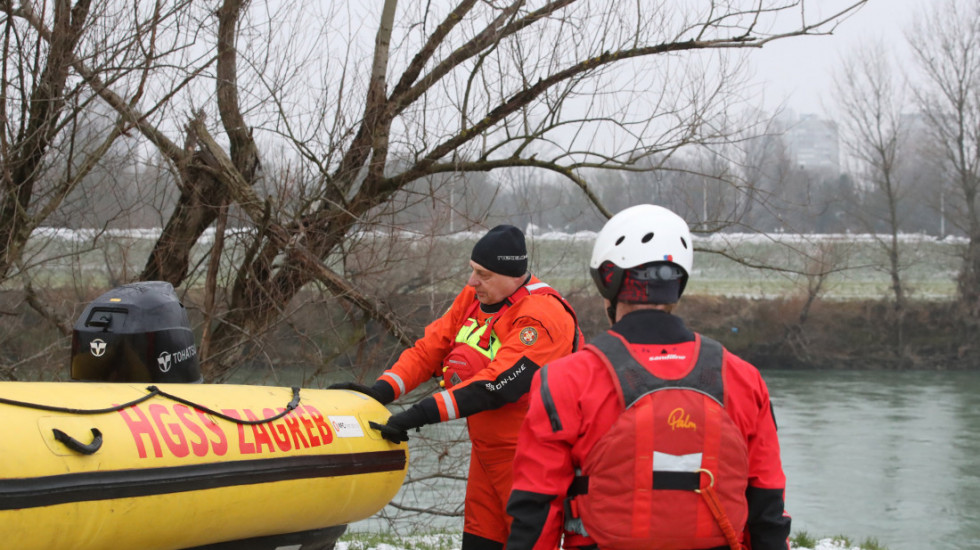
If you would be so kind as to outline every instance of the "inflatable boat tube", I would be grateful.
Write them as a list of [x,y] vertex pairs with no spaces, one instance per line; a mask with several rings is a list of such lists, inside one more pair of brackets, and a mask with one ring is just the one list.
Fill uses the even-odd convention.
[[0,441],[0,531],[4,536],[3,545],[23,550],[180,549],[301,532],[341,533],[331,528],[370,517],[393,499],[404,479],[408,460],[407,447],[386,442],[368,422],[384,423],[391,413],[371,398],[351,391],[205,384],[141,384],[66,382],[0,382],[0,414],[5,426]]

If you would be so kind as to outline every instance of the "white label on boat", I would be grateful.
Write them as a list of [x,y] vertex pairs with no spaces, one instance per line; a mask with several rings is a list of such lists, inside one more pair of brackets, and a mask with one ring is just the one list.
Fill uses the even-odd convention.
[[354,437],[363,437],[364,433],[355,416],[328,416],[337,437],[345,438]]
[[302,544],[297,544],[295,545],[281,546],[277,546],[275,550],[300,550],[302,546]]

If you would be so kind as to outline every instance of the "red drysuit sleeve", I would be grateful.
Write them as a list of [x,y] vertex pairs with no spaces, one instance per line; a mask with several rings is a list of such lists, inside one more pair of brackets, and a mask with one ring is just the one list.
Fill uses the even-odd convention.
[[619,411],[617,392],[606,370],[592,353],[579,352],[549,364],[540,370],[532,382],[529,410],[520,432],[514,464],[514,483],[507,510],[513,519],[507,550],[539,549],[556,549],[563,532],[565,497],[575,475],[574,464],[581,464],[587,452],[604,432],[592,427],[610,425]]
[[749,458],[749,474],[747,496],[749,511],[746,529],[752,550],[787,550],[792,518],[785,512],[784,497],[786,481],[781,462],[779,441],[768,390],[758,370],[742,359],[730,353],[726,353],[725,375],[726,395],[726,409],[747,440]]

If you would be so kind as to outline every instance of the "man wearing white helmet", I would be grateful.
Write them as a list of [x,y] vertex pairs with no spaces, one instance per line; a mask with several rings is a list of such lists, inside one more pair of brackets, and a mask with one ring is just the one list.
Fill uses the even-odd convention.
[[692,272],[693,249],[688,226],[678,215],[657,205],[637,205],[621,212],[606,222],[595,243],[589,269],[607,308],[612,328],[591,341],[583,350],[542,367],[532,381],[530,408],[520,433],[514,464],[514,483],[507,509],[513,520],[507,550],[570,548],[626,549],[630,548],[787,550],[791,520],[784,510],[785,481],[768,390],[757,369],[709,338],[691,331],[672,313]]

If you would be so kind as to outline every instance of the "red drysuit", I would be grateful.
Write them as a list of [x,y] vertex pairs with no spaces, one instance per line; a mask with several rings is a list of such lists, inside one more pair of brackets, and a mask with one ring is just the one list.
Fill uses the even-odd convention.
[[[558,547],[563,534],[565,500],[576,473],[599,438],[605,434],[622,411],[615,385],[608,370],[596,355],[585,350],[551,363],[534,376],[529,411],[521,431],[514,467],[513,491],[507,508],[513,522],[507,550],[550,550]],[[791,519],[785,514],[783,498],[785,479],[781,464],[778,439],[767,388],[757,369],[726,350],[723,355],[724,409],[744,436],[748,449],[748,518],[745,542],[755,550],[787,550]],[[686,376],[697,360],[698,340],[679,318],[662,311],[644,309],[627,314],[611,330],[625,339],[632,357],[658,378],[672,380]],[[565,531],[564,547],[583,547],[595,544],[593,540]]]

